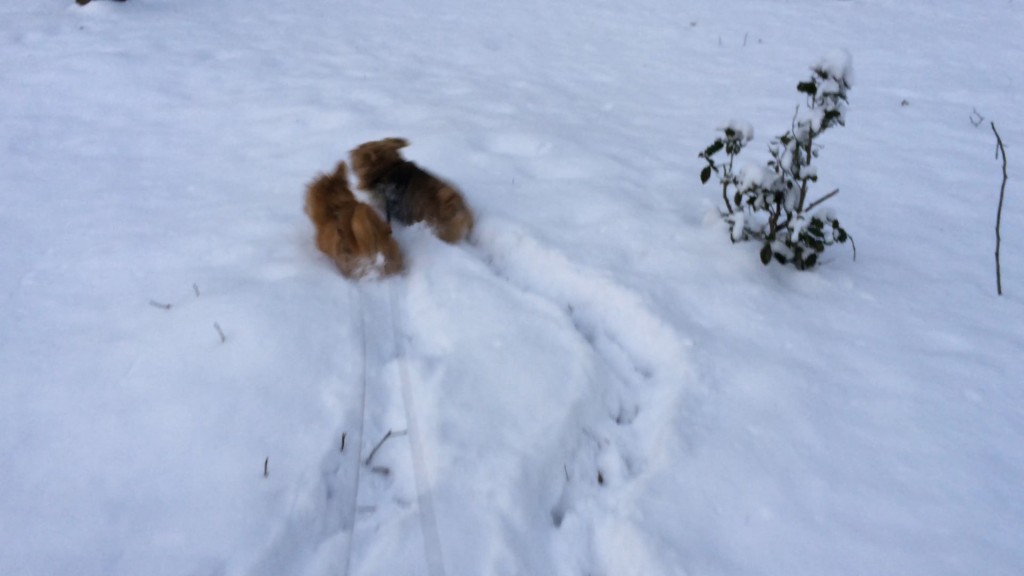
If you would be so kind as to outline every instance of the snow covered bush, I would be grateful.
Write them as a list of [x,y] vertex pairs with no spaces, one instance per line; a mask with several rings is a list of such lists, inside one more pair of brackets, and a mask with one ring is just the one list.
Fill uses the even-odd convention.
[[[845,125],[847,93],[851,86],[852,70],[850,55],[845,51],[823,60],[813,67],[810,79],[797,85],[797,90],[806,96],[807,102],[803,110],[798,107],[790,130],[772,140],[769,146],[771,158],[764,167],[752,166],[738,171],[734,168],[736,157],[753,137],[753,129],[749,124],[733,121],[722,129],[722,134],[698,156],[708,162],[699,175],[705,185],[714,173],[719,177],[725,209],[721,214],[730,227],[731,240],[735,242],[753,240],[764,243],[759,256],[763,264],[768,265],[773,259],[783,264],[790,263],[802,270],[811,268],[819,263],[819,255],[831,244],[853,242],[831,210],[816,209],[824,202],[837,194],[835,190],[813,201],[809,201],[810,184],[817,181],[817,169],[812,163],[819,153],[818,137],[832,127]],[[715,158],[724,151],[726,159],[716,163]]]

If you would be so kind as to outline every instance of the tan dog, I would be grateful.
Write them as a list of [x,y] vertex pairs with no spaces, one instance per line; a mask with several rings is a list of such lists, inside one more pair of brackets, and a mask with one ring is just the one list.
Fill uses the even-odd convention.
[[341,272],[349,278],[359,278],[369,275],[386,276],[400,272],[403,267],[403,258],[400,248],[392,236],[391,228],[372,207],[357,200],[349,188],[346,162],[339,162],[333,174],[321,174],[307,186],[305,210],[316,228],[316,244],[318,249],[332,258]]
[[399,138],[388,138],[363,144],[351,151],[352,168],[359,180],[358,187],[370,193],[384,207],[389,221],[393,218],[404,225],[422,221],[432,227],[437,236],[446,242],[454,243],[465,239],[473,228],[473,216],[461,195],[454,187],[402,158],[398,151],[409,144],[407,140]]

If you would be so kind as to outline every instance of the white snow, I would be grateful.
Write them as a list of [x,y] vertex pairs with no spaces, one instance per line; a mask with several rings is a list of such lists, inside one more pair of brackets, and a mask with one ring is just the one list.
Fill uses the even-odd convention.
[[[1019,193],[1024,5],[1018,2],[882,1],[563,0],[394,2],[105,1],[38,0],[0,4],[0,482],[0,574],[81,576],[460,575],[1016,575],[1024,573],[1024,394],[1020,375],[1024,336],[1024,206]],[[699,157],[725,120],[742,116],[762,134],[782,134],[804,98],[794,87],[820,59],[845,70],[844,48],[858,63],[845,127],[822,136],[812,199],[840,187],[828,204],[857,245],[831,247],[813,273],[759,263],[757,243],[730,243],[728,225],[706,215],[722,203],[719,186],[701,186]],[[457,184],[479,218],[472,242],[451,247],[420,226],[395,229],[409,268],[401,278],[350,283],[315,248],[302,204],[303,186],[361,142],[389,136],[407,137],[409,158]],[[1001,175],[990,120],[1006,142],[1011,174],[1002,217],[1003,297],[995,296],[993,225]],[[755,141],[742,160],[761,165],[768,152]]]
[[751,141],[754,137],[754,129],[752,124],[746,121],[733,119],[729,121],[729,122],[723,130],[730,130],[739,135],[740,139],[745,143]]
[[[813,68],[828,72],[834,79],[843,79],[848,87],[853,87],[855,76],[852,61],[852,54],[845,48],[831,49],[828,54],[822,57]],[[823,91],[834,92],[838,87],[834,87]],[[831,85],[836,82],[830,81]]]
[[777,177],[776,173],[770,170],[765,166],[748,163],[740,170],[738,184],[738,191],[746,191],[763,186],[769,186]]

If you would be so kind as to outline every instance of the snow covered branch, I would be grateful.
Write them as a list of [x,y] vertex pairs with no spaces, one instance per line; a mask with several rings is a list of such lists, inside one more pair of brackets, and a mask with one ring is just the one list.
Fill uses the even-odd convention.
[[[808,203],[811,183],[818,181],[817,166],[812,164],[819,151],[816,139],[829,128],[845,125],[847,93],[852,83],[851,57],[844,51],[833,57],[823,59],[811,69],[814,74],[806,81],[798,83],[797,90],[807,97],[806,108],[797,107],[788,132],[772,140],[769,146],[770,159],[764,168],[748,167],[737,173],[734,169],[735,158],[753,137],[753,129],[747,124],[733,121],[721,129],[722,134],[698,156],[707,162],[700,175],[701,182],[706,183],[714,173],[719,177],[725,209],[721,216],[730,224],[731,241],[757,240],[764,243],[760,255],[763,264],[768,265],[773,259],[783,264],[792,264],[802,270],[814,267],[825,247],[837,243],[844,243],[851,238],[830,211],[812,211],[838,193],[838,189]],[[715,162],[715,155],[724,151],[728,159],[720,164]]]

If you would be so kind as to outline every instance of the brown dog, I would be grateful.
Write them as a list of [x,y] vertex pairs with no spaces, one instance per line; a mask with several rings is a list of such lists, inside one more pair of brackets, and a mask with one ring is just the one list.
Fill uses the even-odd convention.
[[331,257],[343,275],[352,278],[359,278],[369,275],[386,276],[400,272],[403,267],[403,258],[399,246],[393,238],[391,228],[372,207],[357,200],[349,188],[346,162],[339,162],[333,174],[321,174],[307,186],[305,210],[316,228],[316,244],[319,250]]
[[442,240],[453,244],[467,237],[473,226],[473,216],[461,195],[454,187],[402,158],[398,151],[409,144],[407,140],[399,138],[387,138],[382,140],[362,144],[350,152],[352,167],[359,180],[359,188],[368,192],[384,207],[389,221],[393,218],[404,225],[425,221]]

